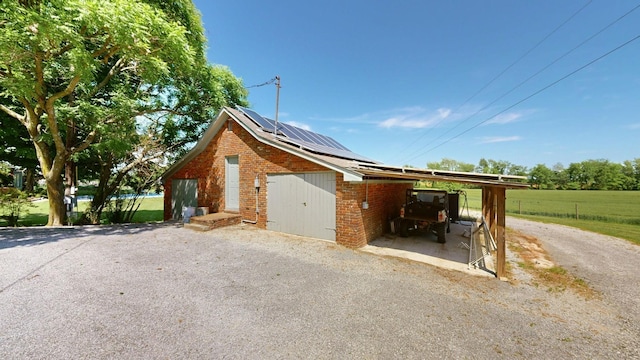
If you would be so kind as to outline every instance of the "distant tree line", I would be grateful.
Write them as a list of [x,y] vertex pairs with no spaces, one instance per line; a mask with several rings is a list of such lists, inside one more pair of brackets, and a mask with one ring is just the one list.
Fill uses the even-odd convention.
[[495,174],[527,176],[530,184],[536,189],[587,190],[640,190],[640,158],[625,161],[621,163],[615,163],[605,159],[587,160],[577,163],[572,163],[567,167],[560,163],[555,164],[550,168],[544,164],[539,164],[530,169],[524,166],[513,164],[507,161],[480,158],[478,165],[462,162],[447,158],[443,158],[440,162],[427,162],[428,169]]
[[622,163],[616,163],[603,159],[583,161],[579,163],[572,163],[566,168],[561,164],[554,165],[551,169],[542,163],[537,165],[528,173],[529,181],[534,188],[547,189],[618,190],[640,190],[640,158],[625,161]]

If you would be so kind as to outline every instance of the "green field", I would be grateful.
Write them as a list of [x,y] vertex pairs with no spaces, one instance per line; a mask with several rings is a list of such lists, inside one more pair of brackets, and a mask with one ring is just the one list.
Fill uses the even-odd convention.
[[[506,210],[508,215],[543,222],[562,224],[608,235],[624,238],[640,245],[640,191],[584,191],[562,190],[507,190]],[[466,190],[470,209],[481,209],[481,189],[476,189]],[[460,198],[461,204],[465,198]]]
[[[133,222],[139,223],[157,221],[163,221],[163,197],[151,197],[143,199],[140,207],[134,216]],[[30,208],[28,214],[23,216],[19,221],[20,226],[33,226],[44,225],[47,223],[48,215],[48,201],[39,201],[33,203],[34,206]],[[78,204],[79,212],[83,212],[90,202],[81,200]],[[8,226],[5,220],[0,219],[0,226]]]

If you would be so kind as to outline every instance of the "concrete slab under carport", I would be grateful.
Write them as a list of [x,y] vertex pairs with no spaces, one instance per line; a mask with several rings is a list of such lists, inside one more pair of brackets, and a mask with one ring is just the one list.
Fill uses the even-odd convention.
[[[477,276],[495,277],[494,259],[489,254],[476,266],[469,267],[469,250],[470,238],[463,235],[465,231],[470,232],[471,222],[451,223],[451,232],[446,235],[447,242],[443,244],[437,242],[435,234],[431,233],[419,233],[405,238],[395,234],[390,234],[372,241],[366,246],[358,250],[378,255],[396,257],[424,263],[446,269],[459,271]],[[484,241],[478,232],[474,237],[476,242],[478,254],[484,249]],[[479,255],[474,255],[473,259],[477,259]]]

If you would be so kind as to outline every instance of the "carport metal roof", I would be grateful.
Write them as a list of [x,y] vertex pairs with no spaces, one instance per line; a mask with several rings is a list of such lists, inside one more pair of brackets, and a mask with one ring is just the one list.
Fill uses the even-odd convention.
[[461,183],[472,185],[507,188],[529,188],[529,184],[526,183],[527,177],[523,176],[460,172],[440,170],[387,166],[389,165],[357,163],[357,167],[351,168],[355,171],[365,175],[365,179],[374,180],[413,180],[411,181],[426,180]]

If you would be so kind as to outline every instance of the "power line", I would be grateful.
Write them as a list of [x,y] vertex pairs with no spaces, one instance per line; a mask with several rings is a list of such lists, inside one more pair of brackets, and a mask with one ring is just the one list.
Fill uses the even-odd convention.
[[640,8],[640,3],[633,8],[589,37],[542,68],[538,71],[495,99],[491,102],[475,112],[464,120],[434,139],[436,141],[457,128],[476,115],[481,111],[485,110],[517,89],[541,73],[585,44],[630,14],[634,11]]
[[[532,47],[504,69],[468,98],[452,112],[454,114],[492,84],[514,66],[517,64],[537,48],[560,29],[580,13],[589,5],[593,2],[589,0],[580,8],[569,17],[540,40]],[[426,130],[422,135],[416,138],[407,148],[411,147],[417,142],[425,137],[428,133]],[[486,107],[479,110],[463,121],[464,122],[486,108]],[[432,125],[433,129],[445,119],[441,119]],[[418,148],[406,157],[408,158],[415,153],[420,150]],[[435,139],[436,140],[447,134],[451,129]],[[498,101],[500,99],[496,99],[494,102]]]
[[260,87],[274,83],[278,78],[278,75],[270,80],[263,83],[250,86],[246,87],[246,89]]
[[485,123],[511,109],[515,107],[566,79],[600,60],[635,41],[640,38],[640,34],[620,45],[600,56],[580,67],[555,81],[549,84],[511,105],[490,117],[461,132],[454,136],[427,150],[419,155],[423,155],[455,139],[463,135]]

